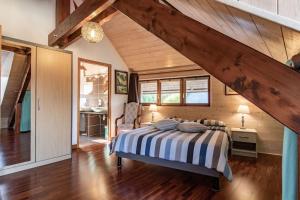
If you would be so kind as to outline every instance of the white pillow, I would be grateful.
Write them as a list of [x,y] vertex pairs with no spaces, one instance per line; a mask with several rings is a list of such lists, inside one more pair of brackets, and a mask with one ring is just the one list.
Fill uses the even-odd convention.
[[178,121],[171,119],[165,119],[161,120],[155,123],[153,126],[158,129],[162,131],[172,130],[176,129],[176,128],[179,123]]
[[185,123],[181,123],[177,125],[177,129],[178,129],[183,132],[192,133],[202,133],[206,131],[207,129],[208,131],[208,127],[205,126],[199,123],[193,122],[183,122]]

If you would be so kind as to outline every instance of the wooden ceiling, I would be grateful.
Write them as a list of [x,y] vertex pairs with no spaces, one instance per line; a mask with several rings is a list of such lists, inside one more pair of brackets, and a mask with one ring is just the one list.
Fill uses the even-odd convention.
[[[222,33],[275,59],[283,63],[294,55],[300,52],[300,33],[291,29],[239,10],[211,0],[191,0],[187,1],[177,0],[168,0],[169,3],[184,14]],[[113,19],[104,25],[104,31],[126,63],[132,70],[137,71],[177,66],[192,65],[193,63],[168,45],[130,19],[122,13],[118,13]]]
[[148,31],[123,14],[119,12],[116,16],[115,16],[107,23],[103,26],[105,33],[111,41],[115,47],[130,69],[134,71],[139,71],[144,70],[187,65],[192,65],[193,63],[164,42]]

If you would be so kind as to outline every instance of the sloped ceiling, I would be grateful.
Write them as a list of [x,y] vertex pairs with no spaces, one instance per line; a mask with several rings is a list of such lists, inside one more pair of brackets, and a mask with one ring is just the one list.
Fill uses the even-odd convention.
[[103,26],[105,33],[111,41],[130,69],[136,71],[154,69],[168,67],[180,66],[187,65],[192,65],[193,63],[164,42],[151,33],[146,30],[129,18],[120,12],[115,16],[107,23]]
[[[171,5],[184,14],[252,48],[283,63],[294,55],[300,52],[300,33],[285,27],[258,17],[239,10],[225,5],[212,0],[190,0],[186,1],[178,0],[167,0]],[[117,50],[131,69],[135,71],[160,68],[188,65],[194,64],[165,43],[141,27],[123,14],[120,13],[109,22],[104,25],[104,30],[106,34],[110,39]]]

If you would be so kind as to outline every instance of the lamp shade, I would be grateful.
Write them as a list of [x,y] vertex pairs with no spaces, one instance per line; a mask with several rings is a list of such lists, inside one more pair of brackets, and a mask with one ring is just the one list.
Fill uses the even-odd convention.
[[155,104],[151,104],[149,108],[149,111],[153,112],[157,112],[157,105]]
[[104,32],[100,24],[93,22],[86,22],[88,23],[84,24],[81,30],[82,36],[85,40],[91,43],[96,43],[100,42],[103,38],[104,36]]
[[244,114],[249,114],[250,112],[249,107],[246,105],[241,105],[238,107],[238,111],[236,112]]

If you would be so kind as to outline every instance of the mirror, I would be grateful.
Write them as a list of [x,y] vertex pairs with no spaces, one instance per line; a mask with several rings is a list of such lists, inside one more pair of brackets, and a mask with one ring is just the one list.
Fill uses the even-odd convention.
[[31,48],[16,45],[13,43],[7,42],[2,43],[1,60],[1,95],[0,104],[1,102],[0,111],[1,124],[0,139],[0,169],[9,166],[21,163],[31,161],[31,83]]

